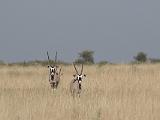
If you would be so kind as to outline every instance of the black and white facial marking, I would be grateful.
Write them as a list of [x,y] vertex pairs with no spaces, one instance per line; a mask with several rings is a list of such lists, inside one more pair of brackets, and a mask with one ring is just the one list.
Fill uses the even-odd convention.
[[85,74],[78,75],[80,74],[75,74],[77,75],[73,75],[75,80],[77,80],[80,85],[82,81],[86,76]]
[[50,75],[54,75],[56,73],[57,69],[54,65],[54,67],[52,66],[48,66]]

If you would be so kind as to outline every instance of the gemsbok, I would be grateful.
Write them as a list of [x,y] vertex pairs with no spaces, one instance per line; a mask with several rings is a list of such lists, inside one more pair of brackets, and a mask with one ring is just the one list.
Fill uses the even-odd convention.
[[52,65],[51,66],[51,61],[47,50],[48,61],[49,65],[48,64],[49,72],[49,82],[51,86],[52,89],[55,90],[56,90],[59,84],[61,77],[61,67],[58,71],[59,66],[57,64],[57,52],[56,52],[54,64]]
[[74,77],[70,84],[70,87],[71,95],[74,97],[78,95],[79,98],[80,96],[80,95],[82,88],[82,84],[81,86],[82,82],[82,80],[83,80],[85,76],[86,78],[86,74],[83,74],[83,63],[82,65],[81,72],[79,73],[74,63],[73,64],[74,68],[76,72],[77,73],[72,76]]

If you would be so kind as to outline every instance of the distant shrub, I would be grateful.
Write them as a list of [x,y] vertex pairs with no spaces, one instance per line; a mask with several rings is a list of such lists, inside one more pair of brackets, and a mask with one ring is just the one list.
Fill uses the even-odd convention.
[[81,52],[80,51],[78,59],[75,60],[75,63],[78,64],[83,64],[81,63],[88,64],[94,64],[94,58],[93,54],[94,56],[94,51],[89,50],[85,50]]
[[160,59],[158,58],[150,58],[149,61],[151,63],[160,63]]
[[83,63],[84,65],[84,60],[80,59],[76,59],[75,62],[77,64],[82,64]]
[[100,66],[103,66],[109,63],[108,61],[101,61],[97,64]]
[[137,55],[133,57],[137,63],[143,63],[147,61],[147,54],[144,53],[144,52],[141,52],[137,53]]
[[0,65],[5,65],[5,62],[2,60],[0,60]]
[[[48,64],[49,64],[47,60],[35,60],[31,61],[26,61],[20,62],[10,63],[9,66],[19,65],[20,66],[38,66],[36,65],[44,66],[48,66]],[[60,61],[57,61],[57,64],[66,65],[70,64],[65,62]],[[50,61],[50,64],[53,65],[54,65],[54,61]]]

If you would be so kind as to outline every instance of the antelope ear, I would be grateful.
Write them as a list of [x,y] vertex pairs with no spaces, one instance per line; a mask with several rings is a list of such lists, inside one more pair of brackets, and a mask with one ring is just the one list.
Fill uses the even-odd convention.
[[86,74],[84,74],[84,77],[86,77]]

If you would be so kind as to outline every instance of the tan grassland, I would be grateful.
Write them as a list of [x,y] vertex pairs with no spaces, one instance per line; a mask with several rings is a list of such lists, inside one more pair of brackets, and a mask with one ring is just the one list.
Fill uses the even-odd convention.
[[13,67],[5,66],[0,66],[0,120],[160,120],[160,64],[145,64],[143,65],[107,65],[100,67],[95,65],[93,66],[84,66],[84,71],[87,75],[86,79],[83,81],[81,97],[73,99],[71,95],[70,96],[69,86],[73,73],[75,73],[73,66],[63,66],[62,69],[63,75],[60,83],[58,88],[56,92],[51,91],[50,86],[48,80],[48,68],[39,66],[34,67],[32,66],[28,67],[12,66]]

